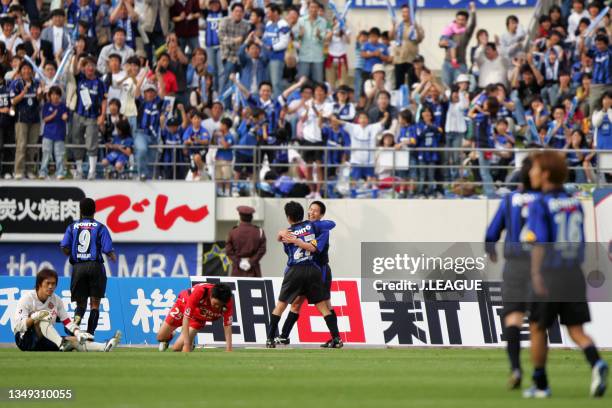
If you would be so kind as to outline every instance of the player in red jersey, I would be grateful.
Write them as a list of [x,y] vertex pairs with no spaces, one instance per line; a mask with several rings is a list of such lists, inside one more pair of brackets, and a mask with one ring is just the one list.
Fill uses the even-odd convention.
[[157,339],[160,343],[159,350],[164,351],[173,337],[175,329],[182,327],[180,336],[172,347],[174,351],[189,352],[193,350],[193,342],[198,332],[204,328],[207,321],[214,321],[223,317],[226,346],[226,351],[232,351],[232,332],[233,302],[231,288],[226,284],[220,283],[214,284],[208,283],[196,284],[190,289],[181,291],[177,300],[165,319],[157,335]]

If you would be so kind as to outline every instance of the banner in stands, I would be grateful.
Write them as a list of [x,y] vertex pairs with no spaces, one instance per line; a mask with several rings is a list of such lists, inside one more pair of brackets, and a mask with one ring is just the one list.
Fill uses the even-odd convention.
[[17,182],[3,182],[0,186],[0,221],[4,230],[3,241],[52,241],[59,242],[68,224],[79,217],[79,201],[84,197],[90,197],[96,200],[96,219],[107,225],[115,242],[213,242],[215,238],[215,188],[212,182],[193,183],[185,182],[172,182],[103,181],[90,183],[60,182],[51,184],[42,182],[23,183]]
[[[107,276],[124,277],[187,277],[191,275],[200,275],[199,244],[180,244],[175,243],[163,244],[138,244],[121,243],[113,245],[118,256],[117,262],[112,262],[105,256],[105,267]],[[0,243],[0,275],[17,276],[35,276],[38,271],[45,267],[51,267],[62,276],[70,277],[72,268],[67,258],[59,248],[59,243]]]
[[[417,9],[446,9],[451,8],[468,10],[469,4],[472,0],[417,0],[415,2]],[[478,9],[485,8],[505,8],[534,7],[538,0],[477,0],[475,2]],[[354,8],[387,8],[387,0],[355,0],[352,6]],[[407,0],[389,0],[395,7],[400,7],[407,3]],[[339,7],[343,9],[343,5]],[[399,15],[400,12],[395,13]]]
[[[500,319],[501,305],[498,285],[493,285],[480,293],[476,302],[436,301],[413,301],[409,296],[377,302],[360,303],[360,281],[354,278],[332,282],[332,303],[337,315],[342,338],[348,345],[403,346],[469,346],[473,347],[502,346],[504,341]],[[155,335],[180,291],[196,283],[224,281],[233,287],[236,305],[233,328],[233,342],[237,345],[264,345],[269,319],[282,283],[282,278],[263,279],[202,277],[191,278],[158,279],[136,278],[126,279],[108,278],[107,297],[102,302],[100,324],[95,337],[101,341],[112,336],[115,330],[122,330],[124,344],[156,344]],[[18,300],[25,290],[32,290],[35,280],[30,277],[0,277],[0,342],[14,342],[12,317]],[[313,305],[303,305],[297,325],[291,335],[291,343],[316,345],[330,338],[325,323]],[[612,308],[612,303],[592,303],[591,308],[593,323],[586,325],[599,347],[612,347],[612,335],[608,323]],[[221,345],[225,342],[221,320],[207,326],[197,338],[198,344]],[[570,346],[571,342],[563,330],[556,325],[550,333],[550,341],[553,346]],[[57,291],[71,315],[74,311],[74,305],[70,304],[69,279],[61,279]],[[523,331],[523,339],[528,340],[527,332]],[[63,334],[63,330],[58,324],[58,330]]]

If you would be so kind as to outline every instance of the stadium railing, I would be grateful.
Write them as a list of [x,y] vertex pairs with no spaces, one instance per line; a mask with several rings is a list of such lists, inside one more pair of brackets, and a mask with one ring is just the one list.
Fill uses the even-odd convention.
[[[231,146],[232,151],[252,151],[253,159],[243,163],[232,162],[232,179],[226,180],[215,176],[215,168],[219,165],[213,160],[208,160],[202,180],[214,180],[217,184],[233,182],[232,189],[240,194],[255,194],[260,191],[266,171],[273,170],[279,175],[286,172],[305,183],[319,184],[322,196],[352,196],[369,193],[372,189],[389,192],[388,196],[399,196],[399,191],[413,188],[417,191],[426,186],[432,187],[438,193],[458,189],[457,195],[472,195],[492,183],[494,189],[511,188],[519,184],[518,172],[522,158],[540,148],[514,148],[506,149],[463,147],[452,148],[448,147],[398,149],[377,147],[368,148],[288,145],[284,146]],[[148,164],[155,179],[171,179],[175,180],[188,178],[191,166],[189,156],[184,154],[185,145],[156,145],[149,147],[158,153],[155,161]],[[363,182],[350,179],[350,166],[345,163],[330,163],[330,157],[337,152],[358,152],[366,151],[376,157],[386,153],[384,178],[371,181],[365,186]],[[611,186],[611,165],[602,166],[602,158],[612,162],[612,150],[581,149],[582,154],[596,153],[591,169],[580,166],[569,167],[572,173],[581,173],[586,178],[585,182],[573,182],[577,187],[588,193],[592,187]],[[309,150],[322,151],[322,180],[303,180],[303,175],[310,169],[314,175],[317,163],[306,164],[300,155]],[[289,163],[270,163],[262,158],[265,150],[288,151]],[[129,179],[136,178],[135,162],[131,159],[130,164],[124,173],[103,173],[98,161],[98,176]],[[422,152],[437,152],[441,159],[436,163],[410,162],[406,154],[418,156]],[[504,161],[485,165],[478,162],[478,151],[490,156],[506,154],[512,157]],[[234,166],[240,166],[251,170],[254,177],[237,178],[234,174]],[[161,152],[172,150],[172,161],[160,161]],[[482,171],[492,174],[492,181],[482,181]],[[71,149],[84,147],[70,144],[65,146],[69,158]],[[452,154],[459,154],[458,163],[449,163]],[[1,164],[5,169],[15,163],[5,161]],[[41,145],[31,145],[27,148],[40,151]],[[65,160],[68,169],[72,169],[74,162]],[[25,163],[38,167],[39,161]],[[209,146],[210,155],[217,146]],[[564,154],[571,150],[557,149]],[[5,149],[15,147],[15,145],[5,145]],[[424,176],[429,172],[433,179]]]

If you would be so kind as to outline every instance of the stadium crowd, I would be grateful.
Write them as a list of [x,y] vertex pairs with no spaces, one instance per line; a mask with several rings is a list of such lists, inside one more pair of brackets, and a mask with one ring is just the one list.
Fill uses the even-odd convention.
[[[385,31],[376,27],[353,34],[348,28],[346,13],[339,12],[333,3],[311,1],[294,2],[206,0],[62,0],[50,11],[45,2],[0,0],[0,174],[7,179],[115,178],[217,180],[220,195],[245,194],[252,183],[263,196],[346,196],[358,190],[393,190],[402,196],[436,196],[451,191],[472,191],[474,182],[482,182],[482,195],[491,196],[512,177],[514,147],[563,149],[572,168],[571,182],[610,181],[610,175],[597,170],[597,160],[607,159],[587,149],[612,149],[612,13],[605,4],[580,0],[561,0],[539,17],[534,37],[513,14],[499,22],[500,32],[490,33],[478,27],[476,7],[449,13],[449,24],[440,32],[431,32],[412,20],[409,7],[398,2],[398,16]],[[440,76],[431,71],[418,49],[425,36],[435,36],[445,57]],[[354,54],[355,66],[349,66],[349,54]]]

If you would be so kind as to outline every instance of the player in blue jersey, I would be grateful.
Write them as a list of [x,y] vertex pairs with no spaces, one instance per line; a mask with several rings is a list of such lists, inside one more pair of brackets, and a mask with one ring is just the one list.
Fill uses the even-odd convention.
[[525,316],[527,305],[526,293],[528,293],[530,257],[528,253],[521,248],[521,235],[525,226],[529,205],[537,196],[530,183],[529,174],[531,167],[531,158],[527,157],[523,161],[521,169],[521,188],[506,195],[502,199],[495,215],[486,232],[486,249],[490,259],[495,263],[497,259],[495,244],[501,238],[501,233],[505,231],[504,257],[506,261],[503,270],[503,281],[502,288],[504,335],[507,342],[506,348],[511,367],[511,373],[508,383],[510,389],[520,389],[522,374],[520,362],[520,332]]
[[287,266],[277,304],[271,315],[271,318],[266,346],[273,349],[276,345],[275,338],[281,316],[288,304],[292,303],[300,296],[304,296],[310,303],[314,304],[323,316],[332,337],[330,348],[341,348],[343,344],[339,336],[336,315],[330,311],[327,302],[330,296],[324,271],[320,267],[317,259],[325,250],[328,244],[329,235],[324,233],[334,228],[336,224],[331,221],[303,221],[304,209],[299,203],[291,201],[285,205],[285,212],[288,221],[291,225],[287,232],[281,231],[278,238],[283,242],[284,250],[288,257]]
[[[290,342],[289,338],[291,330],[299,317],[300,309],[305,299],[305,296],[299,296],[292,302],[290,311],[282,327],[281,335],[275,339],[277,344],[288,345]],[[329,296],[331,293],[332,274],[329,265],[329,258],[328,254],[329,248],[329,231],[324,231],[320,234],[324,236],[327,243],[323,249],[315,254],[317,264],[323,272],[326,287]],[[308,217],[309,221],[314,222],[322,220],[327,208],[322,201],[313,201],[310,205],[308,211]],[[331,305],[330,295],[326,302],[328,310],[335,316],[335,312]],[[328,348],[334,343],[332,338],[320,346],[324,348]]]
[[69,225],[60,244],[65,255],[69,256],[69,260],[73,267],[71,283],[71,301],[78,303],[75,312],[75,321],[77,326],[85,313],[88,297],[90,301],[90,311],[87,332],[93,335],[98,324],[100,300],[105,296],[105,292],[107,279],[103,262],[102,254],[106,254],[112,261],[116,261],[116,256],[108,229],[105,225],[94,219],[96,208],[95,201],[90,198],[84,198],[80,203],[80,218]]
[[[590,394],[595,397],[601,397],[604,393],[607,385],[608,365],[601,358],[591,337],[584,332],[583,324],[590,321],[589,307],[586,301],[586,286],[580,267],[580,248],[584,246],[584,213],[580,201],[563,190],[563,185],[568,175],[568,169],[564,156],[556,152],[542,151],[533,155],[533,163],[529,175],[532,187],[541,189],[542,193],[529,206],[526,231],[524,235],[524,241],[534,244],[531,253],[531,273],[532,285],[535,297],[530,309],[531,354],[534,367],[533,386],[524,392],[525,398],[548,398],[551,394],[546,374],[547,344],[547,330],[559,316],[561,324],[565,325],[573,342],[582,349],[592,369],[592,378]],[[566,295],[571,290],[571,299]]]

